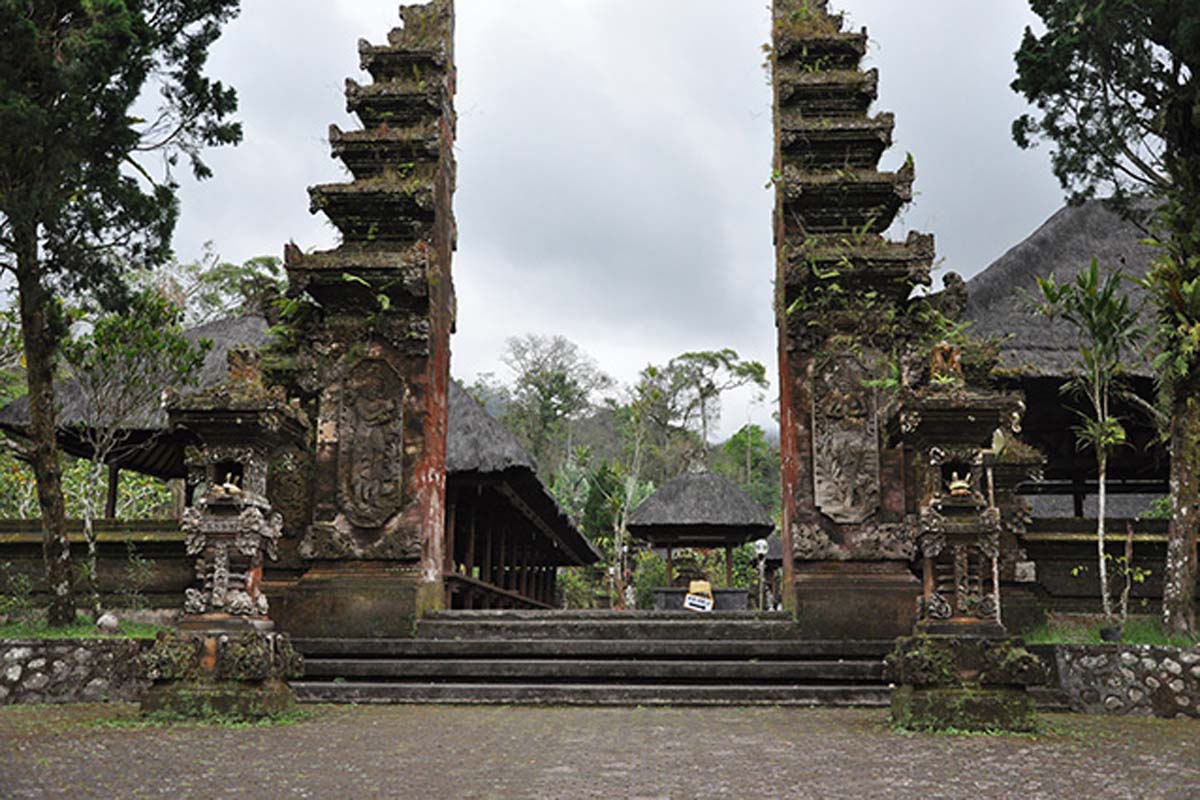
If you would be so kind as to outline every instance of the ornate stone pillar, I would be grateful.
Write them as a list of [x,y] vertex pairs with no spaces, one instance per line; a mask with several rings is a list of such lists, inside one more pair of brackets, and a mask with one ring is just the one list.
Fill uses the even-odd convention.
[[286,600],[281,623],[297,636],[406,637],[423,610],[443,605],[445,482],[449,346],[454,310],[451,264],[456,236],[453,212],[455,115],[454,16],[453,0],[435,0],[427,5],[401,6],[402,27],[391,32],[385,45],[359,44],[362,67],[373,76],[370,86],[347,81],[347,106],[365,125],[361,131],[329,130],[333,155],[344,163],[354,180],[310,189],[313,212],[323,212],[342,233],[342,244],[334,251],[305,254],[292,244],[285,253],[292,294],[314,302],[298,334],[303,344],[293,355],[297,382],[317,406],[312,520],[298,550],[310,567]]
[[143,712],[252,719],[283,714],[294,706],[294,698],[284,679],[299,676],[300,662],[286,635],[275,632],[262,584],[264,560],[276,558],[284,521],[267,500],[268,469],[277,453],[306,439],[307,419],[297,405],[287,403],[282,390],[264,388],[256,353],[230,351],[228,380],[215,388],[169,399],[167,408],[172,428],[192,434],[198,442],[186,451],[197,495],[183,517],[187,554],[195,559],[195,582],[186,590],[185,615],[176,632],[161,635],[144,660],[154,684],[142,704]]
[[891,638],[911,630],[913,599],[921,589],[908,564],[915,553],[914,521],[906,504],[903,450],[884,446],[883,427],[904,369],[893,357],[906,335],[905,318],[914,286],[927,285],[935,253],[933,236],[911,233],[904,242],[890,242],[882,235],[911,198],[915,173],[911,160],[896,172],[879,171],[880,156],[892,145],[893,115],[868,113],[877,93],[878,72],[860,68],[868,43],[867,33],[844,31],[842,17],[828,13],[825,0],[774,0],[772,63],[775,94],[777,299],[781,395],[781,449],[783,473],[785,601],[793,607],[805,635],[817,638]]

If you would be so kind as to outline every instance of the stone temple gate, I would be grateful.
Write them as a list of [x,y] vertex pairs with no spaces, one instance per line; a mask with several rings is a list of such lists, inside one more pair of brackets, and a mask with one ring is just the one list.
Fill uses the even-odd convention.
[[[450,338],[455,326],[455,80],[453,0],[401,7],[402,25],[381,44],[359,41],[361,64],[372,80],[346,83],[346,107],[362,121],[361,130],[329,129],[332,154],[349,169],[349,181],[310,188],[311,211],[325,215],[342,233],[338,248],[315,254],[284,248],[291,303],[217,323],[192,332],[217,343],[202,373],[205,419],[239,418],[252,383],[295,412],[295,430],[259,432],[275,448],[247,468],[266,482],[254,502],[281,515],[279,558],[220,581],[262,589],[276,626],[319,651],[316,642],[398,640],[429,630],[458,630],[438,612],[554,611],[558,568],[595,562],[596,553],[537,479],[533,462],[507,433],[449,379]],[[1040,613],[1024,548],[1028,509],[1016,490],[1045,460],[1019,440],[1026,384],[990,382],[991,368],[949,349],[931,364],[927,329],[955,320],[966,301],[959,281],[923,298],[913,290],[929,284],[935,239],[919,232],[893,242],[884,235],[912,196],[915,168],[911,159],[890,173],[879,167],[892,142],[894,116],[873,113],[879,74],[863,69],[867,32],[849,30],[822,0],[773,0],[770,56],[774,89],[776,305],[781,396],[783,598],[789,614],[766,621],[788,631],[751,631],[761,637],[883,644],[910,632],[919,611],[931,625],[952,618],[1000,621],[1025,598]],[[222,475],[201,476],[189,454],[214,426],[149,408],[137,435],[150,442],[121,468],[191,482],[193,504]],[[191,578],[175,521],[162,526],[157,604],[174,604]],[[225,353],[237,343],[259,351],[257,384],[225,372]],[[68,384],[59,443],[75,456],[89,455],[73,428]],[[0,412],[0,428],[20,435],[28,418],[19,400]],[[704,651],[712,631],[697,635],[696,653]],[[1000,615],[999,583],[1007,584],[1004,615]]]

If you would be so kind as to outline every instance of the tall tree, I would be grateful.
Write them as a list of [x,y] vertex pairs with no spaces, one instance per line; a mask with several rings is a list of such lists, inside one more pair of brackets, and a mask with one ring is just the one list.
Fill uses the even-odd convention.
[[1013,126],[1017,144],[1030,148],[1039,137],[1054,143],[1053,171],[1075,199],[1109,192],[1131,216],[1139,207],[1130,201],[1140,196],[1150,197],[1155,213],[1149,221],[1163,252],[1147,279],[1158,317],[1156,337],[1160,352],[1156,365],[1165,406],[1170,409],[1171,485],[1172,506],[1164,596],[1164,623],[1171,632],[1194,632],[1197,624],[1194,597],[1197,575],[1197,542],[1200,531],[1200,4],[1190,0],[1029,0],[1045,27],[1040,35],[1028,29],[1016,57],[1019,76],[1012,86],[1038,108],[1038,114],[1022,116]]
[[511,398],[505,417],[532,452],[544,476],[552,476],[559,460],[572,448],[567,436],[569,423],[591,407],[594,395],[612,385],[612,380],[599,369],[594,361],[575,344],[562,336],[547,337],[528,334],[508,339],[504,361],[514,374]]
[[[31,414],[30,439],[45,537],[44,547],[51,598],[48,621],[63,626],[74,618],[60,466],[56,446],[53,376],[60,343],[68,330],[59,297],[87,291],[112,304],[120,295],[124,264],[162,264],[170,257],[170,240],[178,215],[174,169],[183,158],[198,179],[212,174],[200,156],[204,147],[237,143],[241,127],[228,119],[236,109],[235,91],[204,75],[209,49],[238,8],[239,0],[0,0],[0,177],[0,269],[16,277]],[[142,117],[140,100],[153,113]]]
[[1043,301],[1037,310],[1051,318],[1062,318],[1075,329],[1080,339],[1074,377],[1063,387],[1064,391],[1085,398],[1090,409],[1078,413],[1083,423],[1075,429],[1080,448],[1091,447],[1096,457],[1098,480],[1098,504],[1097,537],[1099,582],[1104,614],[1111,623],[1113,616],[1106,550],[1106,485],[1109,460],[1114,449],[1127,443],[1126,432],[1120,420],[1112,411],[1113,402],[1121,388],[1126,369],[1123,356],[1141,340],[1137,310],[1131,307],[1128,294],[1121,292],[1122,273],[1119,269],[1102,276],[1098,261],[1093,259],[1090,267],[1079,274],[1072,283],[1059,284],[1054,275],[1037,279]]
[[650,366],[643,371],[637,393],[645,407],[644,413],[662,429],[673,427],[699,435],[696,451],[690,454],[691,458],[707,458],[710,431],[719,422],[722,394],[747,385],[765,389],[769,386],[764,366],[760,362],[744,360],[732,348],[716,351],[700,351],[683,353],[661,367]]

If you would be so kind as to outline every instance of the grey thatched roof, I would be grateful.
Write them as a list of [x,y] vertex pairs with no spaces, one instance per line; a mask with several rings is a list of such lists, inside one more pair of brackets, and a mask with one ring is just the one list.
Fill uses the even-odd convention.
[[521,468],[536,471],[534,459],[518,442],[511,432],[493,417],[456,381],[451,380],[449,391],[449,415],[446,469],[449,474],[475,472],[486,474],[499,473],[511,468]]
[[[970,331],[976,335],[1006,339],[1002,347],[1001,366],[1034,377],[1059,377],[1068,374],[1077,350],[1077,339],[1068,324],[1038,316],[1028,310],[1029,299],[1039,294],[1035,278],[1055,275],[1061,283],[1070,280],[1097,258],[1102,268],[1117,268],[1134,277],[1144,277],[1157,251],[1142,242],[1147,234],[1114,212],[1104,201],[1094,200],[1079,206],[1064,207],[1025,240],[967,283],[969,294],[964,316],[972,325]],[[1136,375],[1150,376],[1149,360],[1143,354],[1128,354]],[[1143,303],[1145,290],[1130,280],[1124,284],[1135,305]],[[1147,310],[1143,321],[1150,322]]]
[[[244,316],[215,321],[184,331],[184,337],[194,343],[209,339],[211,347],[196,375],[196,388],[204,389],[218,385],[228,377],[227,352],[238,346],[262,347],[269,339],[267,320],[259,316]],[[78,426],[86,417],[85,401],[75,380],[56,382],[55,389],[56,400],[60,405],[59,425],[64,428]],[[29,397],[22,397],[0,410],[0,428],[16,431],[24,430],[29,418]],[[167,429],[167,416],[160,404],[156,403],[135,411],[131,427],[137,430],[160,431]]]
[[630,532],[657,545],[700,546],[740,543],[765,536],[773,530],[774,525],[768,513],[736,485],[724,477],[706,472],[681,475],[666,484],[637,507],[630,515],[628,526]]

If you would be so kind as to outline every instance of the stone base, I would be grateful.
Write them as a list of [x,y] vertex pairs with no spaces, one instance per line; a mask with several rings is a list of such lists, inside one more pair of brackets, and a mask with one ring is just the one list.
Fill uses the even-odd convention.
[[1025,689],[1047,683],[1046,666],[1025,647],[1021,639],[919,634],[898,639],[886,662],[887,678],[900,686],[892,694],[892,722],[899,727],[914,730],[950,730],[1027,732],[1036,729],[1035,700]]
[[1008,631],[1016,635],[1023,635],[1039,628],[1046,624],[1046,613],[1045,592],[1035,584],[1025,583],[1003,583],[1001,589],[1003,623]]
[[407,638],[414,635],[417,621],[426,611],[442,607],[444,600],[442,581],[426,582],[417,565],[391,562],[336,562],[314,564],[298,582],[273,601],[271,615],[279,628],[296,638]]
[[291,688],[282,680],[272,680],[259,683],[232,681],[210,681],[199,680],[173,682],[152,686],[141,702],[141,714],[146,715],[159,715],[199,720],[210,719],[253,721],[284,716],[296,710],[296,700]]
[[909,685],[893,690],[891,704],[891,719],[894,725],[908,730],[941,731],[945,730],[1031,732],[1038,728],[1034,699],[1023,689],[1001,688],[953,688],[915,689]]
[[796,618],[803,637],[815,639],[892,639],[910,634],[913,628],[917,598],[921,593],[921,584],[905,562],[812,562],[798,561],[795,565]]
[[[748,591],[744,589],[713,589],[714,611],[747,611],[749,607]],[[689,590],[682,588],[654,588],[654,610],[682,610]]]

